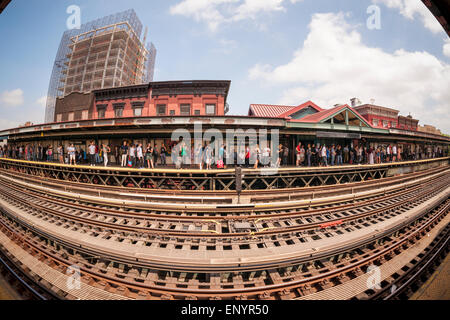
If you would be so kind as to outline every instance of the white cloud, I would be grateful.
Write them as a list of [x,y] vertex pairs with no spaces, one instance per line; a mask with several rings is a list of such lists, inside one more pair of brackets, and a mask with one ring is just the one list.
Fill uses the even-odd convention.
[[329,14],[314,14],[309,27],[310,31],[302,47],[295,52],[291,61],[286,64],[274,67],[266,64],[258,64],[249,70],[249,79],[266,81],[268,85],[284,86],[288,88],[282,94],[282,98],[278,103],[295,105],[311,99],[326,108],[338,103],[349,103],[349,99],[356,96],[366,103],[375,98],[377,104],[398,109],[406,116],[409,112],[420,120],[421,124],[426,123],[435,125],[450,133],[450,124],[448,120],[450,105],[450,65],[439,60],[428,52],[409,52],[402,49],[389,53],[379,48],[368,47],[362,43],[361,36],[354,27],[348,24],[343,13]]
[[23,91],[20,89],[14,89],[16,90],[8,91],[4,91],[0,96],[0,102],[1,104],[9,107],[13,107],[22,105],[24,102]]
[[[282,3],[289,2],[286,0],[183,0],[170,8],[170,13],[173,15],[180,15],[192,18],[198,22],[205,22],[211,31],[216,31],[221,24],[251,19],[254,20],[262,13],[279,12],[284,12],[286,10]],[[303,0],[289,0],[290,3],[294,4]]]
[[416,16],[420,17],[425,27],[434,33],[438,33],[443,31],[443,28],[433,15],[423,3],[419,0],[373,0],[373,3],[382,3],[388,7],[398,9],[400,12],[400,14],[409,19],[414,20]]
[[450,57],[450,39],[446,39],[444,44],[443,47],[443,54],[448,57]]
[[232,18],[232,20],[236,21],[248,19],[255,19],[257,14],[261,12],[282,11],[286,11],[282,4],[285,0],[245,0],[236,10],[235,14]]
[[36,103],[40,106],[45,108],[46,106],[47,100],[47,96],[43,96],[37,100]]

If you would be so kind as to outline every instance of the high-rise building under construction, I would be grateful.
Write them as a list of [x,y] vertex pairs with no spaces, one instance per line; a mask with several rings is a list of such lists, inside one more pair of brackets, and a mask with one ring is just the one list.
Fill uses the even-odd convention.
[[73,92],[88,92],[98,89],[140,84],[153,81],[156,49],[152,43],[146,43],[147,31],[141,41],[142,24],[133,9],[84,24],[80,28],[66,31],[63,35],[53,69],[48,93],[45,117],[45,123],[54,122],[56,98],[65,96]]

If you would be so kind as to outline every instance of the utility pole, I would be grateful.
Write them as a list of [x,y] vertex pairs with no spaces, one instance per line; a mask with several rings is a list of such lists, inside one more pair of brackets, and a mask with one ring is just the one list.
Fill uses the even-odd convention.
[[235,175],[236,179],[235,183],[236,187],[236,191],[238,196],[238,204],[240,204],[240,197],[242,190],[242,168],[240,167],[236,167],[235,170]]

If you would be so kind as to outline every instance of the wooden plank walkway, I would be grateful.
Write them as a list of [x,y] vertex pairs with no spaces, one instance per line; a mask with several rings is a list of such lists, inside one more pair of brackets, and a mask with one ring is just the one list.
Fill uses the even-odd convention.
[[84,283],[80,281],[80,289],[74,288],[69,288],[68,284],[71,277],[54,269],[42,262],[38,260],[12,241],[4,234],[0,231],[0,242],[4,247],[7,250],[24,265],[30,269],[34,273],[55,287],[69,294],[79,300],[130,300],[127,297],[111,293]]
[[[381,282],[388,278],[407,264],[425,249],[439,233],[450,221],[450,215],[447,215],[428,235],[402,253],[386,263],[380,266],[381,276]],[[364,273],[363,275],[339,285],[323,290],[319,292],[297,298],[297,300],[346,300],[352,298],[368,289],[367,281],[371,274],[369,273]]]

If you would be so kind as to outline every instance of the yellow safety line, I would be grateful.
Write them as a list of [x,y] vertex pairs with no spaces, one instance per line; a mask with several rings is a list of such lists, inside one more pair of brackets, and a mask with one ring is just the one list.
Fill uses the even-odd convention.
[[[234,173],[235,169],[215,169],[209,170],[187,169],[141,169],[125,167],[111,167],[97,166],[77,165],[75,166],[51,162],[39,162],[6,158],[0,158],[0,160],[5,160],[20,163],[47,165],[66,168],[76,168],[102,170],[108,170],[134,172],[143,172],[166,173],[199,173],[203,174],[208,173],[214,174],[221,173]],[[303,172],[320,171],[323,169],[335,169],[344,168],[348,169],[363,168],[376,168],[387,167],[391,165],[402,165],[424,163],[436,161],[449,160],[450,157],[442,157],[444,158],[439,158],[420,160],[384,163],[380,164],[368,165],[367,164],[361,165],[330,166],[326,167],[306,167],[284,168],[277,168],[277,172],[293,172],[291,171]],[[264,172],[266,169],[243,169],[252,172]],[[274,170],[270,168],[265,171]]]

